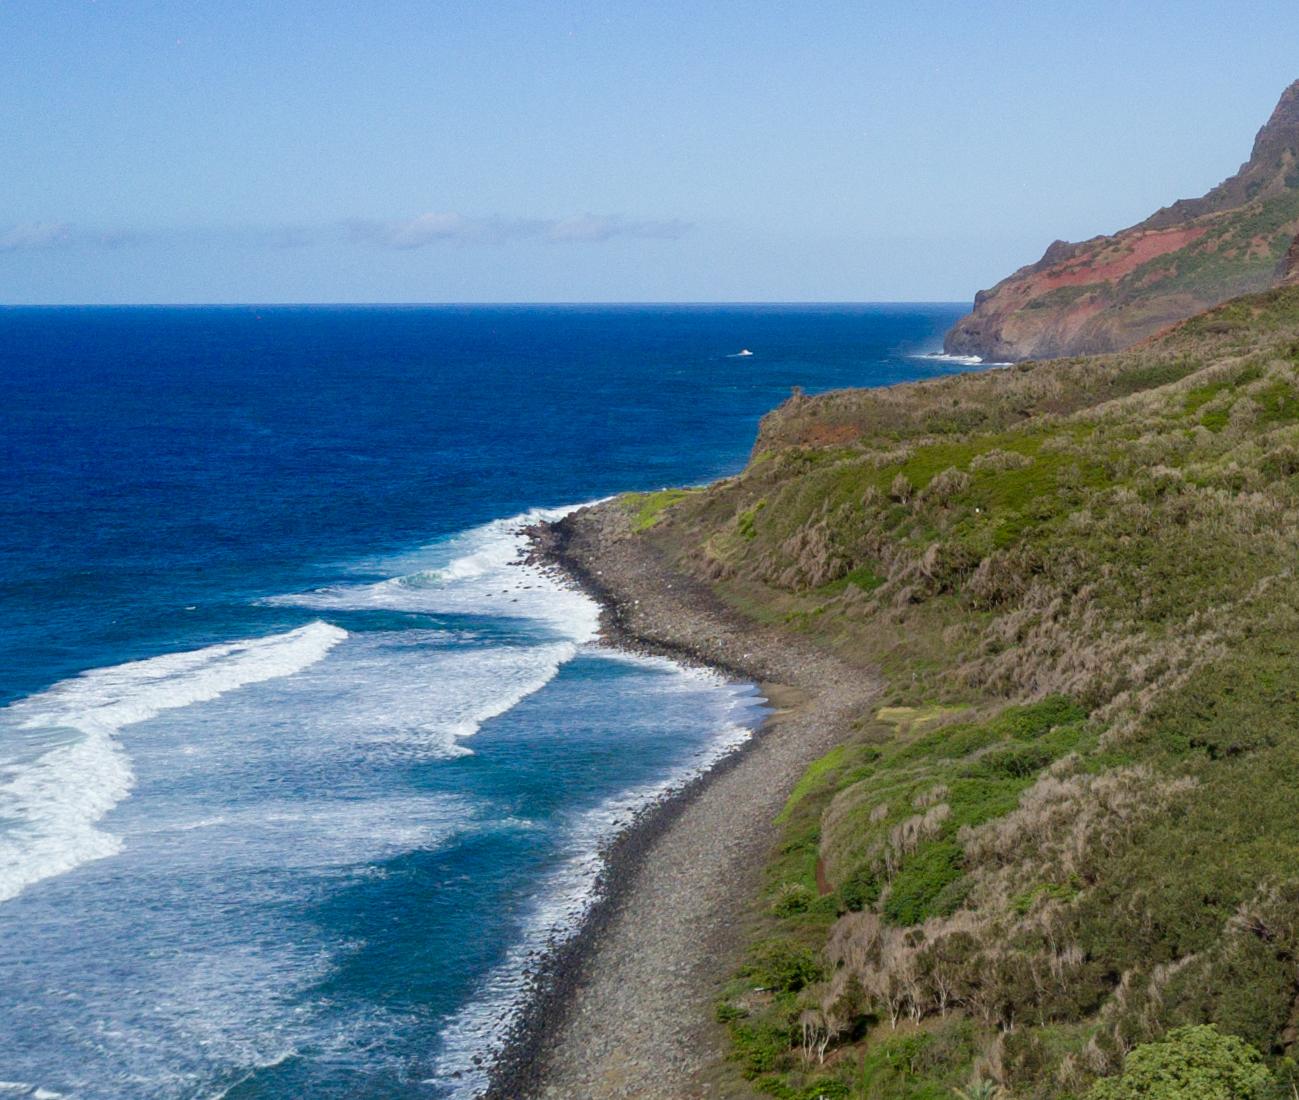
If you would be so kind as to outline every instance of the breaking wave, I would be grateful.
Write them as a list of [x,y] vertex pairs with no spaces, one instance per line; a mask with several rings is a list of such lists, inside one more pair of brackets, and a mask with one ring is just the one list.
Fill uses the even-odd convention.
[[121,839],[96,827],[101,818],[129,793],[134,778],[129,758],[115,736],[123,727],[151,719],[164,712],[210,700],[248,684],[295,674],[322,659],[347,633],[341,629],[320,620],[283,634],[236,641],[88,671],[0,709],[5,759],[0,762],[0,901],[10,899],[35,882],[120,851]]

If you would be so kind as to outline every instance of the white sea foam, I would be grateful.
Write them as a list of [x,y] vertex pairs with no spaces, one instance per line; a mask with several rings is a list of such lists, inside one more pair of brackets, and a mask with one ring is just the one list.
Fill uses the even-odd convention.
[[[254,873],[268,866],[325,871],[337,867],[351,874],[407,852],[436,850],[461,831],[484,828],[478,808],[468,800],[447,795],[384,794],[375,797],[309,798],[262,802],[193,821],[162,819],[151,828],[137,826],[131,835],[132,848],[151,849],[174,865],[200,874],[205,867],[233,873]],[[205,831],[183,852],[178,849],[177,834]],[[514,830],[529,827],[516,819],[491,822],[491,828]]]
[[[525,644],[499,644],[440,655],[435,698],[416,697],[421,711],[399,728],[388,722],[392,740],[454,755],[471,751],[459,742],[474,735],[484,723],[506,713],[550,682],[598,631],[599,608],[588,596],[559,582],[539,568],[521,563],[528,545],[523,526],[560,518],[573,508],[538,509],[486,524],[414,553],[368,563],[366,568],[399,574],[378,582],[328,587],[309,592],[273,597],[265,602],[321,610],[381,610],[518,619],[545,633]],[[389,708],[406,709],[398,699],[387,700]]]
[[509,712],[526,698],[545,687],[578,652],[577,644],[562,642],[529,647],[513,646],[471,651],[442,658],[437,717],[414,724],[402,740],[455,754],[466,754],[469,750],[458,742],[474,735],[485,722]]
[[471,1000],[443,1031],[443,1046],[435,1064],[436,1082],[448,1087],[454,1100],[470,1100],[486,1087],[490,1068],[511,1038],[532,993],[527,971],[529,962],[572,939],[599,898],[599,881],[604,868],[602,850],[643,811],[704,773],[752,737],[759,700],[753,687],[730,684],[711,670],[685,667],[667,659],[606,650],[600,656],[675,672],[666,683],[655,683],[656,690],[699,691],[704,685],[731,692],[734,715],[684,763],[657,780],[624,791],[573,819],[563,846],[571,854],[542,884],[521,934],[503,961],[482,980]]
[[523,526],[560,518],[574,509],[568,507],[536,510],[488,523],[414,553],[365,563],[366,569],[397,574],[376,583],[332,586],[309,592],[273,597],[265,602],[324,610],[388,610],[424,613],[509,616],[541,623],[566,640],[578,644],[594,639],[598,629],[599,607],[584,594],[559,583],[541,569],[520,563],[528,545]]
[[151,719],[164,712],[204,702],[248,684],[292,675],[322,659],[347,633],[320,621],[282,634],[231,642],[85,672],[0,710],[4,757],[0,764],[0,902],[13,897],[33,883],[119,851],[121,839],[96,827],[100,819],[129,793],[133,782],[131,763],[115,736],[123,727]]
[[[317,758],[329,753],[338,767],[397,756],[435,758],[468,754],[467,741],[488,721],[506,713],[552,681],[562,667],[581,650],[577,643],[547,635],[529,645],[526,637],[493,644],[490,636],[409,629],[398,631],[357,631],[329,662],[287,682],[264,721],[271,723],[292,714],[292,727],[281,736],[303,741],[302,752]],[[197,755],[209,754],[238,740],[243,760],[259,761],[263,754],[260,740],[246,742],[241,734],[230,729],[211,739],[190,739],[180,751]]]
[[959,366],[1005,367],[1012,365],[1008,362],[986,361],[981,357],[976,355],[960,355],[937,352],[913,354],[910,358],[934,361]]
[[[448,1032],[438,1077],[462,1096],[473,1094],[484,1070],[526,1003],[528,954],[570,937],[591,909],[601,868],[598,852],[644,806],[685,781],[750,735],[739,710],[753,694],[707,672],[592,648],[599,612],[594,602],[519,561],[522,524],[563,514],[559,508],[498,521],[412,555],[363,564],[366,573],[390,578],[277,598],[276,603],[330,610],[415,612],[455,620],[346,632],[321,622],[294,632],[91,672],[0,711],[0,815],[0,877],[15,842],[50,875],[59,854],[80,853],[67,866],[117,850],[120,841],[95,825],[133,786],[131,751],[141,790],[110,818],[129,849],[123,858],[88,872],[95,880],[86,899],[34,890],[12,904],[33,920],[24,934],[44,959],[59,958],[78,979],[80,1019],[109,1020],[114,1030],[105,1047],[91,1034],[64,1057],[69,1077],[50,1084],[80,1096],[107,1064],[142,1085],[126,1089],[117,1077],[104,1095],[192,1095],[236,1066],[264,1066],[309,1047],[321,1057],[382,1062],[391,1037],[410,1025],[399,1010],[376,1005],[344,1011],[311,991],[363,947],[315,932],[294,920],[337,886],[390,873],[386,862],[411,850],[435,851],[465,831],[538,828],[501,805],[405,785],[409,760],[462,754],[466,737],[544,687],[577,655],[655,666],[651,697],[693,716],[693,691],[717,724],[688,727],[699,748],[665,775],[558,821],[559,860],[535,893],[519,939]],[[13,990],[11,1001],[42,1006],[42,1034],[55,1034],[67,1009],[33,987]],[[49,787],[31,806],[18,807],[5,784],[36,770]],[[228,698],[117,736],[122,727],[226,692]],[[15,1081],[45,1080],[42,1060],[36,1056],[10,1068]],[[149,946],[129,953],[127,992],[115,951],[124,942]],[[238,686],[278,677],[264,688],[233,693]],[[104,755],[75,765],[72,752]],[[49,807],[71,807],[56,821]]]

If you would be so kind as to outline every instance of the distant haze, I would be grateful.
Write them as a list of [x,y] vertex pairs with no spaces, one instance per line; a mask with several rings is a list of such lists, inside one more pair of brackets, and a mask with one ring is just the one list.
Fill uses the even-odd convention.
[[106,0],[10,0],[0,5],[0,303],[403,301],[961,301],[1039,255],[1054,237],[1080,239],[1129,225],[1176,198],[1201,194],[1238,167],[1283,88],[1298,76],[1299,6],[1292,2],[1041,2],[723,3],[323,2],[168,4]]

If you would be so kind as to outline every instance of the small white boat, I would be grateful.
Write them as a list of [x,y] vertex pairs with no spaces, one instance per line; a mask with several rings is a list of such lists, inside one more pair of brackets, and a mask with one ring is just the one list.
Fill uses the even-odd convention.
[[750,350],[745,348],[727,357],[737,358],[742,357],[751,357],[754,353]]

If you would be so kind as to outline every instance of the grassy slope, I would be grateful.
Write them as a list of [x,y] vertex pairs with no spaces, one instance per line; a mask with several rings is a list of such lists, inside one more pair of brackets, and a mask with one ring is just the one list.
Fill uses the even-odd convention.
[[767,417],[747,471],[697,494],[635,503],[642,530],[744,613],[804,633],[889,677],[887,708],[860,716],[850,739],[811,769],[783,812],[752,960],[718,1008],[731,1025],[738,1069],[776,1097],[941,1097],[973,1075],[997,1079],[1018,1096],[1079,1097],[1133,1046],[1184,1022],[1212,1021],[1280,1060],[1299,1037],[1299,487],[1299,289],[1232,301],[1145,347],[1113,357],[1039,364],[883,390],[795,398]]

